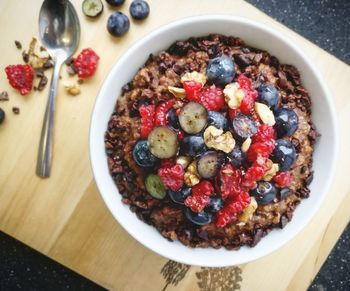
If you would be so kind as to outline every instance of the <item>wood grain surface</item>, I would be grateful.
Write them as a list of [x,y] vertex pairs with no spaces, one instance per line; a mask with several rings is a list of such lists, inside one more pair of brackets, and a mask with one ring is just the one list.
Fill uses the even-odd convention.
[[[341,133],[348,133],[350,120],[350,99],[348,87],[350,83],[350,70],[348,66],[267,16],[246,2],[227,0],[149,0],[151,11],[149,18],[141,23],[131,22],[131,28],[127,35],[121,38],[113,38],[106,32],[106,21],[112,9],[106,5],[103,14],[96,20],[86,19],[81,12],[81,1],[72,1],[76,7],[81,21],[82,33],[79,50],[91,46],[101,57],[97,75],[82,85],[82,93],[77,97],[68,96],[63,89],[63,84],[75,82],[77,77],[69,77],[62,69],[57,101],[54,154],[52,176],[48,179],[39,179],[35,174],[37,152],[42,120],[47,98],[48,87],[42,92],[33,92],[24,98],[8,86],[4,72],[5,65],[21,63],[21,51],[16,49],[13,40],[20,40],[26,49],[32,36],[37,36],[37,17],[42,0],[2,0],[0,4],[2,15],[0,19],[1,50],[0,61],[0,91],[7,90],[11,100],[0,104],[7,114],[6,121],[0,127],[0,229],[72,269],[109,289],[118,290],[234,290],[305,290],[315,276],[350,218],[350,181],[348,177],[350,138],[349,134],[341,134],[340,151],[336,177],[322,206],[308,226],[292,241],[271,255],[254,262],[238,267],[211,269],[186,266],[169,261],[146,249],[127,234],[111,216],[100,197],[93,179],[88,155],[88,134],[91,113],[95,99],[103,82],[114,63],[136,41],[157,27],[185,16],[213,13],[222,13],[247,17],[271,26],[286,35],[299,45],[317,66],[330,86],[336,106]],[[12,114],[12,106],[18,106],[21,111],[19,115]],[[120,9],[127,13],[129,1]]]

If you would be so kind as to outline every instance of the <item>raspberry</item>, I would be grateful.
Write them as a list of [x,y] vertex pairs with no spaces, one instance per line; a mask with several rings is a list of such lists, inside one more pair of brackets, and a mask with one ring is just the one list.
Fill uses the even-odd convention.
[[205,180],[202,180],[201,182],[196,185],[192,187],[192,195],[195,196],[209,196],[213,194],[214,193],[214,189],[212,185],[209,181]]
[[166,125],[167,121],[167,115],[168,111],[172,108],[175,103],[175,99],[171,99],[162,103],[156,107],[155,114],[155,118],[154,123],[155,121],[155,126],[164,125]]
[[182,166],[178,164],[177,164],[173,166],[168,166],[162,167],[158,169],[158,175],[162,181],[165,187],[171,190],[176,192],[180,190],[182,187],[184,183],[184,171]]
[[80,54],[74,59],[73,65],[75,69],[77,72],[79,78],[86,78],[91,76],[95,73],[99,59],[99,57],[91,48],[87,48],[82,50]]
[[201,182],[196,185],[192,187],[192,195],[186,198],[185,203],[185,205],[195,212],[200,212],[209,204],[210,200],[209,196],[210,196],[214,193],[214,189],[212,185],[209,181],[203,180]]
[[229,163],[227,163],[220,169],[219,174],[216,179],[218,189],[223,199],[227,199],[228,197],[240,195],[239,194],[241,191],[241,171],[242,170],[236,169]]
[[159,167],[171,167],[175,165],[176,163],[176,161],[172,159],[162,159],[161,162],[161,166]]
[[276,138],[276,134],[274,128],[270,126],[263,124],[259,126],[258,129],[257,133],[252,137],[252,142],[255,143],[260,142],[264,142],[268,140],[274,139]]
[[276,186],[279,187],[285,187],[289,186],[292,182],[292,177],[290,173],[291,172],[279,172],[273,177],[273,181],[274,181]]
[[244,97],[241,103],[240,108],[241,112],[245,114],[250,114],[250,113],[253,108],[255,100],[258,94],[256,90],[251,87],[252,83],[252,82],[249,78],[242,74],[237,78],[237,81],[244,92]]
[[5,71],[10,84],[13,88],[18,90],[19,91],[21,95],[26,95],[31,92],[32,88],[33,80],[34,76],[34,72],[31,66],[27,64],[23,65],[19,64],[20,65],[10,65],[5,68]]
[[198,101],[199,99],[199,94],[202,88],[202,84],[198,82],[191,80],[192,81],[187,81],[183,82],[183,86],[186,92],[187,98],[190,101]]
[[201,212],[210,202],[210,197],[208,196],[188,196],[185,201],[185,205],[190,208],[193,212]]
[[155,106],[153,105],[146,105],[148,106],[143,105],[139,107],[139,111],[141,118],[141,128],[140,132],[141,138],[145,139],[149,136],[148,135],[153,128],[154,126],[154,122]]
[[251,162],[253,162],[257,160],[259,156],[262,157],[268,158],[271,154],[274,149],[275,145],[275,144],[274,140],[270,139],[263,142],[257,142],[252,144],[249,149],[247,153],[247,159]]
[[181,141],[183,140],[185,135],[184,131],[180,130],[177,131],[177,136],[180,142]]
[[233,109],[229,108],[229,115],[231,122],[235,117],[236,113],[240,111]]
[[248,193],[244,191],[243,191],[239,194],[241,195],[234,196],[232,200],[228,201],[224,207],[218,212],[217,217],[217,221],[216,226],[219,227],[224,227],[231,222],[232,222],[238,219],[238,215],[249,205],[250,201],[250,197]]
[[206,108],[207,110],[212,111],[218,111],[224,107],[225,103],[223,92],[222,88],[217,87],[214,85],[210,86],[208,86],[203,88],[199,95],[200,101]]

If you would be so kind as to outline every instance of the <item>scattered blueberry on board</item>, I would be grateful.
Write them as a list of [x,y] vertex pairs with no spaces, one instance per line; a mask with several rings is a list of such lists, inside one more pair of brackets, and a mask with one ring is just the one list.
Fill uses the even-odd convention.
[[222,57],[217,57],[213,59],[209,60],[208,66],[206,72],[206,74],[208,78],[209,83],[214,83],[218,85],[225,85],[233,81],[233,80],[235,76],[235,68],[232,59],[226,56],[220,56]]
[[130,14],[134,19],[138,20],[142,20],[148,17],[148,16],[150,12],[150,8],[147,2],[143,0],[134,0],[130,5],[129,10]]
[[116,36],[121,36],[123,35],[129,30],[130,24],[129,18],[124,14],[121,12],[117,11],[110,15],[107,22],[107,29],[111,35]]
[[0,124],[4,121],[5,117],[5,111],[4,113],[3,109],[0,108]]
[[107,3],[112,6],[120,6],[126,1],[124,0],[106,0]]

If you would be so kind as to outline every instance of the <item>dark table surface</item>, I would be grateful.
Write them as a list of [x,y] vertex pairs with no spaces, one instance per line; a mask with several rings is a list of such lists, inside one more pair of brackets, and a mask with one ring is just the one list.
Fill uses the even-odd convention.
[[[280,22],[284,24],[348,64],[350,64],[350,0],[247,0],[252,4]],[[103,290],[103,288],[26,246],[0,231],[0,291],[13,290]],[[336,290],[350,290],[350,226],[349,224],[341,237],[309,289],[313,291]]]

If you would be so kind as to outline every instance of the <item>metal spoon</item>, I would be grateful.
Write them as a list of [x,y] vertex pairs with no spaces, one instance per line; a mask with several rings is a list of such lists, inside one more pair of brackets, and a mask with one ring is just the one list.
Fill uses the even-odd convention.
[[36,172],[39,177],[50,177],[53,147],[54,114],[55,112],[55,100],[56,96],[58,79],[61,66],[75,51],[78,45],[80,38],[80,23],[76,12],[71,3],[67,0],[45,0],[42,4],[39,16],[39,33],[41,41],[54,61],[54,69],[51,81],[49,93],[40,140]]

